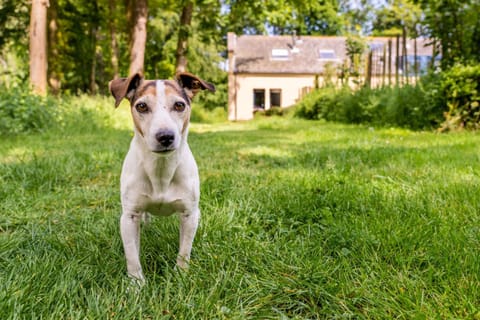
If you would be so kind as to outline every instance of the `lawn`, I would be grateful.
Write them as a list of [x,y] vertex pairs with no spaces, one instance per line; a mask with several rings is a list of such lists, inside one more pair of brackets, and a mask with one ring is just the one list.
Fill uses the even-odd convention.
[[[110,101],[102,110],[90,111],[75,124],[41,133],[0,138],[0,319],[315,319],[319,318],[480,319],[480,135],[475,133],[441,134],[324,123],[294,119],[270,118],[245,123],[191,124],[189,141],[200,168],[202,222],[195,241],[190,269],[186,274],[173,268],[178,248],[178,226],[176,217],[156,219],[142,231],[142,261],[148,284],[140,290],[133,290],[128,281],[119,232],[119,173],[131,136],[128,113],[124,107],[114,111]],[[91,121],[97,112],[101,121]]]

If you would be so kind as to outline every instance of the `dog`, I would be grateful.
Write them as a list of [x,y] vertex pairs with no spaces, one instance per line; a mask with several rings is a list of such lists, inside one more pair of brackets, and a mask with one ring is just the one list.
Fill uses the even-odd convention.
[[120,229],[126,260],[128,275],[140,283],[144,283],[145,279],[139,257],[140,247],[140,225],[142,218],[149,214],[167,216],[178,212],[180,219],[179,251],[176,262],[179,268],[187,269],[193,242],[200,219],[199,201],[200,187],[198,168],[187,141],[189,123],[191,111],[191,101],[196,94],[202,90],[215,91],[215,86],[190,73],[178,73],[175,80],[146,80],[138,73],[126,78],[120,78],[110,81],[109,88],[115,100],[116,108],[124,98],[129,99],[134,127],[134,134],[122,168],[120,183],[122,212],[120,220]]

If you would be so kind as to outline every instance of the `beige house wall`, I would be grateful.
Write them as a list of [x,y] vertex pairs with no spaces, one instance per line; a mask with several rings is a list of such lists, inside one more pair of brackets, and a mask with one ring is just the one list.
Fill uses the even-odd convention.
[[284,75],[274,74],[270,75],[248,74],[235,74],[230,79],[234,82],[233,86],[229,84],[229,88],[235,88],[229,107],[229,120],[248,120],[253,118],[254,89],[265,89],[265,109],[270,109],[270,90],[281,89],[281,107],[288,107],[298,102],[307,88],[314,88],[315,75]]
[[[228,120],[235,121],[249,120],[253,118],[254,96],[254,89],[265,89],[265,110],[269,110],[271,106],[270,99],[270,90],[281,90],[281,107],[288,107],[297,103],[304,95],[315,87],[315,75],[303,75],[273,74],[269,75],[255,74],[235,74],[231,73],[229,76],[229,109]],[[379,87],[383,85],[391,85],[395,84],[395,77],[389,79],[375,76],[371,80],[371,87]],[[360,78],[350,78],[349,85],[352,89],[360,86],[354,81],[359,81],[363,84],[366,79]],[[317,80],[320,88],[325,85],[323,76],[319,76]],[[341,81],[335,77],[332,80],[336,86],[341,86]],[[399,85],[406,84],[406,79],[400,78]],[[416,79],[410,76],[409,83],[415,83]]]

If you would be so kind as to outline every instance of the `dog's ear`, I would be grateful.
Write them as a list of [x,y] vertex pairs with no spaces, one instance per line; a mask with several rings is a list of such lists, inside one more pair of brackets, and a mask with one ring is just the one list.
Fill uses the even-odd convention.
[[199,91],[204,90],[208,90],[215,93],[215,86],[210,83],[205,81],[194,75],[186,72],[176,74],[176,79],[180,86],[184,88],[186,92],[190,99],[194,97]]
[[139,73],[137,73],[127,78],[118,78],[110,81],[109,86],[110,91],[115,99],[115,107],[118,107],[123,98],[132,99],[135,93],[135,91],[140,85],[143,80],[143,76]]

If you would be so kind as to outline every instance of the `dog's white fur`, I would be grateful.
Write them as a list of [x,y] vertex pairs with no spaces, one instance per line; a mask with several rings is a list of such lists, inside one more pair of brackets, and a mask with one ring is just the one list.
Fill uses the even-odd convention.
[[198,91],[206,89],[215,92],[214,86],[191,74],[183,73],[178,75],[176,80],[144,80],[139,73],[130,77],[112,80],[109,85],[111,93],[116,98],[116,107],[124,97],[129,99],[134,123],[134,135],[124,162],[121,175],[121,199],[123,212],[120,221],[121,234],[127,263],[128,274],[140,282],[145,282],[139,257],[140,247],[140,223],[144,214],[149,214],[165,216],[178,212],[180,219],[180,243],[177,264],[180,268],[187,268],[193,242],[200,218],[199,203],[200,189],[197,165],[187,142],[188,128],[191,107],[190,101]]

